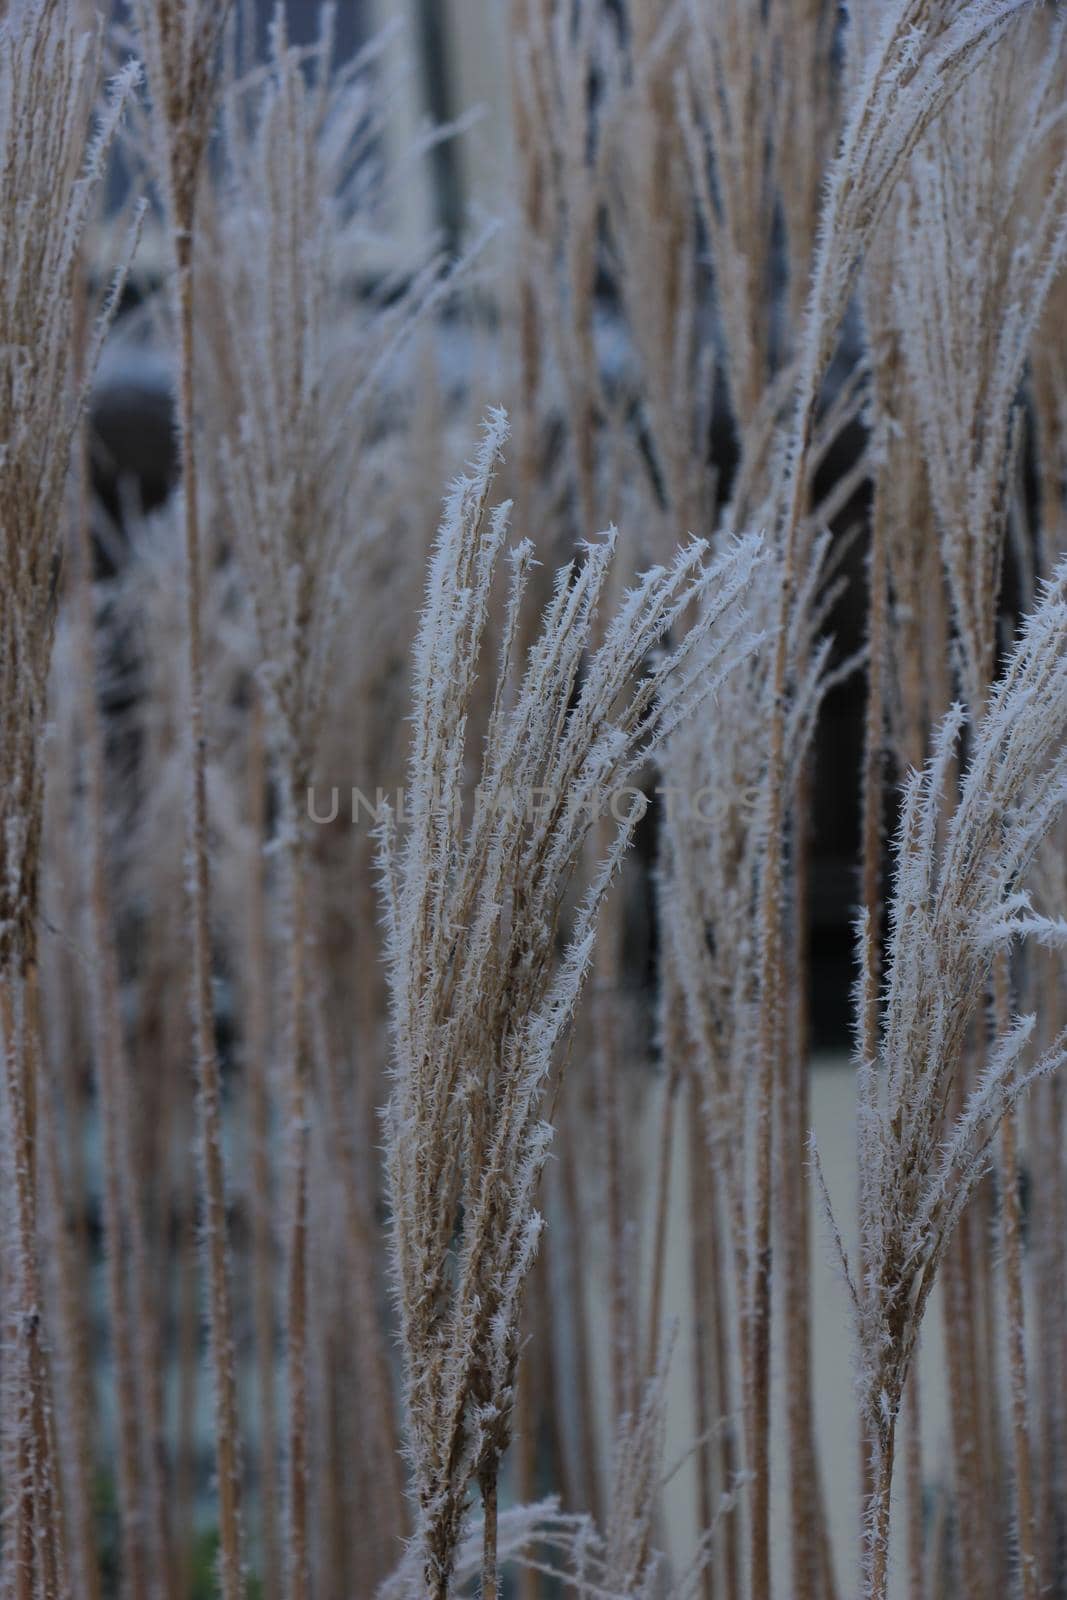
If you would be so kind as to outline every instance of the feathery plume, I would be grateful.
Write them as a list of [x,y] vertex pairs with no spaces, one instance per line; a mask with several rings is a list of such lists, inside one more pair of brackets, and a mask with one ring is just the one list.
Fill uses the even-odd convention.
[[[926,1304],[952,1231],[990,1160],[990,1147],[1002,1118],[1031,1082],[1064,1061],[1067,1042],[1061,1035],[1028,1069],[1021,1062],[1035,1019],[1015,1018],[997,1040],[955,1126],[944,1126],[969,1024],[987,986],[995,954],[1023,934],[1058,938],[1056,922],[1032,914],[1019,886],[1026,868],[1067,801],[1067,568],[1062,567],[1029,617],[974,735],[973,751],[942,844],[937,831],[964,715],[958,706],[942,722],[929,763],[908,780],[896,847],[885,986],[877,1059],[860,1061],[859,1155],[862,1274],[848,1273],[860,1354],[859,1402],[875,1451],[874,1491],[867,1531],[866,1593],[874,1600],[886,1595],[888,1518],[896,1416]],[[862,1012],[873,975],[866,965],[856,1004]]]
[[[493,412],[471,473],[454,485],[431,562],[414,658],[413,737],[406,825],[399,843],[387,827],[382,850],[394,1060],[386,1133],[394,1274],[404,1356],[411,1465],[419,1512],[418,1540],[427,1590],[442,1600],[448,1594],[470,1483],[477,1478],[486,1504],[487,1542],[498,1463],[509,1441],[521,1294],[542,1227],[536,1192],[553,1133],[544,1116],[556,1048],[573,1015],[593,946],[598,910],[642,808],[634,799],[618,804],[637,768],[751,649],[739,603],[753,572],[757,540],[743,541],[708,568],[699,541],[639,580],[592,648],[592,626],[613,553],[614,535],[587,546],[577,567],[559,572],[540,631],[523,662],[514,650],[533,549],[524,541],[511,554],[505,621],[481,758],[472,756],[474,694],[486,640],[490,590],[505,545],[507,506],[489,507],[492,479],[507,432],[506,418]],[[618,821],[613,846],[583,898],[557,960],[555,950],[564,894],[596,816],[610,804]],[[698,619],[641,679],[634,676],[692,606]],[[465,823],[464,802],[471,762],[478,779]],[[495,1593],[495,1564],[490,1555],[483,1581]]]

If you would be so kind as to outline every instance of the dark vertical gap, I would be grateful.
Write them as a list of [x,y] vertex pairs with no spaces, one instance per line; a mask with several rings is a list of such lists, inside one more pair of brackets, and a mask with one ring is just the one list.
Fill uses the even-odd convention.
[[[447,22],[441,0],[415,0],[419,53],[426,107],[433,125],[448,123],[457,113],[453,93]],[[455,140],[445,140],[435,146],[429,155],[435,222],[442,235],[445,247],[451,254],[456,251],[461,236],[463,211],[457,151]]]
[[[334,25],[335,59],[340,62],[348,60],[367,39],[369,20],[365,0],[349,0],[336,8]],[[286,0],[284,6],[289,43],[296,46],[314,43],[319,37],[321,25],[321,0]],[[257,54],[261,60],[265,53],[269,24],[275,10],[275,0],[257,0],[258,23]]]

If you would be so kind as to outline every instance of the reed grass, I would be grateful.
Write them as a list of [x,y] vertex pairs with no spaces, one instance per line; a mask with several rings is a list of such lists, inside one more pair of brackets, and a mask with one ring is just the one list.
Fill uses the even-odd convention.
[[[1062,16],[1026,0],[779,0],[514,0],[506,15],[506,127],[430,129],[398,165],[390,106],[404,47],[391,30],[340,61],[330,5],[311,44],[294,45],[279,5],[259,56],[253,6],[137,0],[106,24],[56,0],[12,0],[0,10],[0,1043],[4,1062],[0,1125],[0,1588],[14,1600],[460,1599],[573,1593],[583,1600],[967,1599],[1067,1594],[1064,1062],[1067,748],[1067,366],[1062,353],[1067,213],[1067,70]],[[828,706],[862,698],[859,759],[832,776],[857,796],[855,994],[835,999],[854,1027],[856,1193],[824,1176],[811,1139],[810,1063]],[[123,485],[120,534],[91,500],[93,386],[104,341],[170,358],[180,482],[151,517]],[[855,1349],[856,1551],[833,1544],[835,1486],[815,1374],[811,1207],[822,1204]],[[403,243],[394,224],[406,174],[445,139],[497,139],[507,179],[451,256],[434,234]],[[122,232],[103,204],[116,155],[144,197],[104,292],[86,263]],[[163,282],[114,324],[141,229],[165,242]],[[944,1451],[921,1439],[924,1398],[943,1380],[950,1429]],[[941,1354],[919,1340],[935,1292],[948,1312]],[[677,1533],[679,1484],[694,1510],[688,1549]]]

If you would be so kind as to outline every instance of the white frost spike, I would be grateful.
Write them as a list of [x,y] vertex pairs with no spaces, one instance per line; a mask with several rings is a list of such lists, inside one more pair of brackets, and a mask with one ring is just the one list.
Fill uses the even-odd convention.
[[[506,544],[506,506],[490,506],[493,476],[508,432],[503,412],[492,412],[470,473],[452,486],[433,554],[414,655],[414,710],[407,827],[382,834],[393,1046],[392,1091],[386,1113],[387,1170],[392,1203],[392,1261],[404,1356],[411,1467],[421,1516],[416,1538],[422,1579],[434,1596],[444,1595],[461,1544],[470,1482],[492,1480],[510,1434],[521,1294],[541,1229],[536,1195],[552,1132],[544,1117],[557,1046],[574,1013],[592,952],[599,908],[643,806],[635,797],[573,921],[561,957],[555,949],[564,896],[595,819],[663,739],[753,649],[740,605],[758,558],[759,540],[741,541],[710,565],[699,542],[681,548],[672,564],[639,578],[594,649],[593,625],[614,550],[614,534],[587,546],[577,567],[559,574],[538,635],[518,660],[519,615],[531,548],[522,543],[514,554],[502,646],[489,652],[490,591]],[[696,618],[643,678],[644,664],[679,627],[683,611]],[[489,656],[499,673],[486,704],[478,680]],[[529,812],[514,797],[548,796]]]
[[891,1472],[895,1420],[927,1301],[954,1227],[988,1162],[987,1152],[1006,1112],[1034,1079],[1055,1069],[1065,1059],[1062,1037],[1029,1070],[1022,1065],[1034,1019],[1017,1017],[993,1044],[984,1073],[956,1126],[945,1129],[945,1114],[969,1029],[988,984],[994,953],[1012,937],[1032,934],[1058,944],[1062,939],[1062,918],[1034,916],[1016,887],[1067,800],[1067,567],[1064,562],[1027,620],[973,735],[973,753],[941,842],[938,828],[964,713],[956,706],[943,721],[930,762],[908,781],[896,850],[886,977],[877,1060],[862,1067],[859,1136],[864,1177],[859,1196],[863,1273],[848,1273],[854,1301],[865,1424],[875,1452],[876,1489],[868,1527],[869,1592],[881,1593],[890,1488],[878,1475]]

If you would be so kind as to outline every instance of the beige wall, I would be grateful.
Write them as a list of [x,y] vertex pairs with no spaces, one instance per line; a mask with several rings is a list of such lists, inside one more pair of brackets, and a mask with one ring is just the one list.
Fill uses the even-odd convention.
[[[840,1593],[856,1593],[858,1553],[856,1538],[858,1496],[856,1418],[852,1385],[854,1373],[847,1292],[832,1262],[821,1215],[813,1199],[812,1222],[814,1378],[818,1436]],[[666,1311],[679,1319],[679,1336],[670,1373],[667,1462],[668,1469],[693,1446],[693,1409],[689,1379],[691,1359],[690,1286],[685,1138],[676,1139],[672,1185],[671,1230],[666,1287]],[[812,1118],[827,1181],[850,1253],[854,1250],[854,1231],[849,1227],[855,1186],[854,1148],[855,1074],[846,1058],[823,1058],[816,1062],[812,1078]],[[927,1480],[941,1476],[946,1458],[947,1416],[944,1394],[940,1300],[935,1292],[925,1324],[920,1366],[924,1459]],[[695,1546],[696,1503],[693,1471],[683,1468],[668,1485],[664,1498],[664,1540],[674,1561],[683,1570]],[[776,1591],[787,1595],[789,1558],[784,1440],[774,1449]],[[641,1123],[646,1135],[643,1215],[652,1217],[651,1186],[654,1179],[662,1086],[658,1084]],[[893,1600],[906,1600],[903,1566],[904,1513],[895,1509]],[[775,1358],[775,1376],[780,1382],[780,1351]],[[781,1404],[780,1386],[775,1395],[776,1408]]]
[[461,137],[458,149],[463,186],[468,199],[497,212],[505,205],[509,191],[508,174],[512,166],[510,105],[511,101],[511,65],[509,55],[509,0],[438,0],[448,17],[452,54],[451,61],[454,104],[460,110],[477,108],[480,117],[475,127]]
[[[496,216],[507,203],[508,173],[511,168],[510,119],[509,5],[506,0],[434,0],[445,19],[448,55],[449,96],[456,116],[477,111],[477,124],[458,137],[455,148],[466,207],[476,204]],[[399,21],[413,66],[401,90],[394,96],[390,141],[393,156],[402,164],[428,115],[417,66],[419,45],[417,0],[372,0],[378,26]],[[406,178],[397,195],[404,231],[412,240],[422,237],[434,214],[427,164],[423,163]]]

